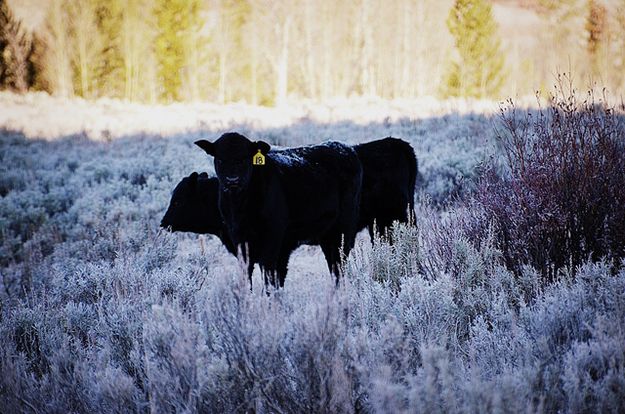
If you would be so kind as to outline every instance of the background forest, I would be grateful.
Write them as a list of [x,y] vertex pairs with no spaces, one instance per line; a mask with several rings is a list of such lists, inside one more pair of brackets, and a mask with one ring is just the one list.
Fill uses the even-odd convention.
[[62,96],[111,97],[146,103],[178,101],[244,102],[271,106],[289,99],[306,98],[316,100],[364,95],[391,99],[430,96],[502,97],[531,95],[537,90],[550,90],[556,71],[572,71],[580,88],[599,85],[618,92],[625,84],[625,0],[427,0],[289,1],[241,0],[1,0],[0,80],[4,88],[20,91],[43,90]]

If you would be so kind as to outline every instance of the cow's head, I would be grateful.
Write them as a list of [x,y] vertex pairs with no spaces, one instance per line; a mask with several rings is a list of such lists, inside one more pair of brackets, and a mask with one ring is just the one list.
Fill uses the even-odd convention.
[[199,174],[196,171],[189,176],[184,178],[178,183],[173,192],[169,206],[161,222],[161,227],[174,231],[201,233],[215,233],[221,226],[221,218],[217,209],[217,184],[215,179],[209,179],[206,173]]
[[215,170],[221,187],[225,192],[237,193],[247,188],[252,174],[253,168],[263,168],[262,166],[254,167],[252,161],[253,156],[259,151],[265,156],[270,150],[270,145],[262,141],[253,142],[241,134],[235,133],[225,133],[213,143],[203,140],[194,142],[208,154],[214,157]]

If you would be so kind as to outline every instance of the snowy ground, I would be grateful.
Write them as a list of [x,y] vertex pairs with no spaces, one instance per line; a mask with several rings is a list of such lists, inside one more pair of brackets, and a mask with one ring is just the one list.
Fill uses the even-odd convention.
[[[472,219],[472,211],[443,205],[470,191],[481,162],[496,153],[497,103],[429,100],[394,102],[361,99],[324,104],[300,103],[279,110],[244,105],[179,104],[168,106],[147,106],[111,101],[62,100],[39,94],[20,96],[0,92],[0,374],[0,405],[14,411],[67,412],[186,411],[352,412],[442,412],[622,410],[625,393],[623,340],[625,336],[625,271],[614,277],[602,265],[588,265],[578,278],[543,288],[530,268],[522,278],[514,278],[502,265],[497,249],[488,243],[476,247],[467,241],[463,224]],[[344,286],[335,290],[319,248],[304,246],[293,254],[284,290],[267,297],[257,289],[250,294],[239,263],[213,237],[162,233],[157,229],[175,183],[195,170],[213,172],[212,162],[192,143],[199,138],[213,139],[229,129],[285,147],[336,139],[354,144],[388,136],[403,138],[413,145],[419,162],[419,232],[404,228],[396,246],[380,243],[374,248],[363,233],[348,265]]]

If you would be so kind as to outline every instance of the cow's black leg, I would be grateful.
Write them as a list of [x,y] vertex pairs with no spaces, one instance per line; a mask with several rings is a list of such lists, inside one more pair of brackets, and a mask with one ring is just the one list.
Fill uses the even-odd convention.
[[[262,247],[259,257],[259,262],[262,266],[266,286],[270,283],[275,287],[280,286],[284,283],[280,279],[280,275],[281,257],[283,257],[287,242],[284,239],[284,228],[278,225],[268,225],[265,233],[266,237],[259,243]],[[286,254],[288,264],[288,253],[287,256]]]
[[[264,268],[263,271],[264,280],[266,289],[270,285],[274,287],[274,288],[283,286],[283,279],[280,278],[280,275],[277,269]],[[269,294],[269,291],[266,292]]]
[[336,284],[338,285],[340,276],[340,268],[339,264],[340,260],[340,243],[338,243],[334,240],[329,240],[323,242],[320,244],[328,265],[330,272],[335,275],[336,280]]
[[277,249],[269,249],[269,248],[263,252],[262,257],[260,261],[266,287],[270,284],[276,288],[279,284],[278,276],[279,256]]
[[367,226],[367,228],[370,236],[370,240],[372,244],[374,244],[375,232],[374,224],[372,223]]
[[287,252],[281,254],[277,261],[277,265],[264,268],[263,272],[265,280],[266,285],[270,284],[275,287],[283,288],[285,282],[287,271],[290,254],[290,248]]
[[284,254],[279,258],[277,270],[276,274],[280,288],[283,288],[284,286],[285,281],[288,268],[288,263],[289,261],[290,251],[289,254]]

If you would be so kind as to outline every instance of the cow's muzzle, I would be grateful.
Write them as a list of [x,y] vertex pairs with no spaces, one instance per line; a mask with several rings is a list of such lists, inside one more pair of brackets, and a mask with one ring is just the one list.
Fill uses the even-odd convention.
[[223,182],[225,191],[238,191],[241,187],[240,182],[241,184],[241,181],[239,177],[225,177]]

